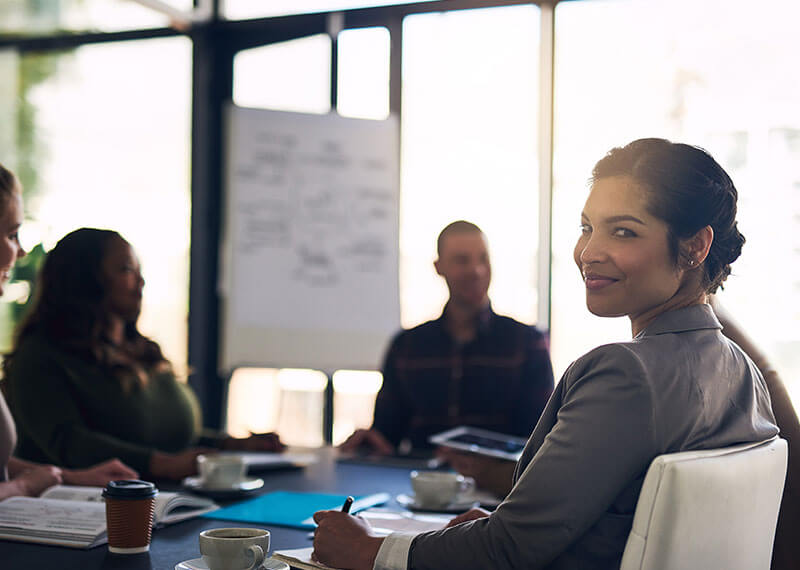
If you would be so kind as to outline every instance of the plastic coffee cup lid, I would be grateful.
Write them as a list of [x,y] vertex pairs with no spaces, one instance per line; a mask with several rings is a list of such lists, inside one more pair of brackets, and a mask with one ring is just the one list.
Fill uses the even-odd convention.
[[145,499],[154,497],[158,494],[158,490],[153,483],[141,480],[116,480],[108,483],[103,492],[104,497],[116,499]]

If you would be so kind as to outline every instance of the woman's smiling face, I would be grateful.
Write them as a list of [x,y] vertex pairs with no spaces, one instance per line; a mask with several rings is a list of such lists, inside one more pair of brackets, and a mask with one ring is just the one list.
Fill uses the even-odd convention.
[[670,251],[667,224],[649,213],[647,206],[647,192],[630,176],[612,176],[595,180],[581,216],[581,233],[574,251],[574,258],[585,282],[587,308],[594,314],[600,316],[629,316],[637,331],[636,320],[648,321],[668,308],[670,302],[680,289],[684,272],[678,267]]

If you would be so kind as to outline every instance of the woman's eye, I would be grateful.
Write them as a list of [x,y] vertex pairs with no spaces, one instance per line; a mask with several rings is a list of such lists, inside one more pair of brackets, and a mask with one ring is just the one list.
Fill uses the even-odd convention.
[[626,228],[617,228],[613,231],[613,235],[617,237],[636,237],[637,234],[631,230]]
[[591,233],[591,228],[592,227],[587,224],[580,224],[579,228],[582,234],[586,234]]

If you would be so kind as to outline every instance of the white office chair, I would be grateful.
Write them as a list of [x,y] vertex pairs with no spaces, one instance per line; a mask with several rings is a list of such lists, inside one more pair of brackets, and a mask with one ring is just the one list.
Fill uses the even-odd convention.
[[769,570],[775,532],[787,467],[787,445],[785,440],[776,438],[766,442],[719,449],[675,453],[656,457],[647,472],[635,512],[632,529],[625,547],[620,570]]

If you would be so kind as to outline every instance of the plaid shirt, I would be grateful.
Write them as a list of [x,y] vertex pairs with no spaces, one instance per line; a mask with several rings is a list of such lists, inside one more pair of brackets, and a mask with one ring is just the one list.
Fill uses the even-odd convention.
[[376,401],[373,426],[396,445],[407,438],[415,449],[430,448],[427,438],[431,435],[459,425],[467,425],[525,437],[530,434],[553,390],[554,378],[545,336],[536,328],[496,314],[488,307],[480,314],[476,337],[467,343],[459,343],[446,331],[445,320],[446,307],[440,318],[400,332],[392,341],[383,365],[383,384]]

